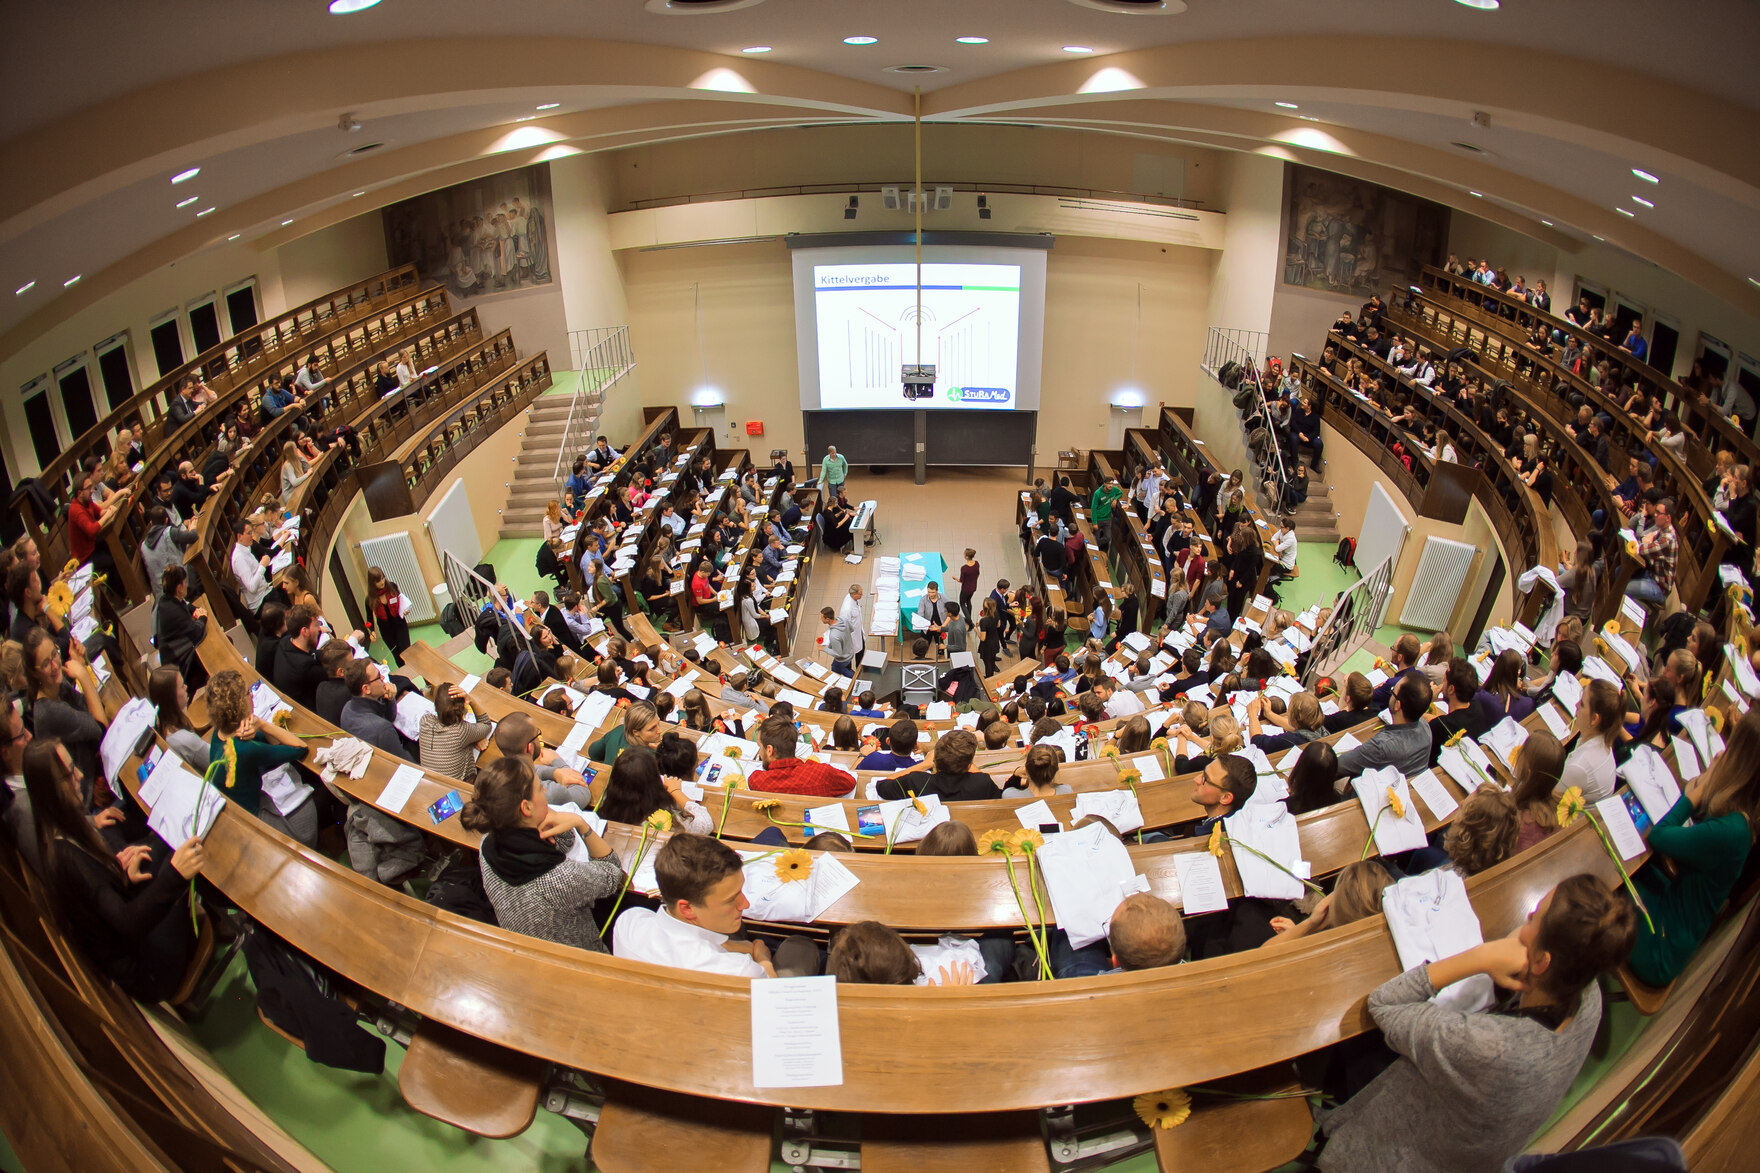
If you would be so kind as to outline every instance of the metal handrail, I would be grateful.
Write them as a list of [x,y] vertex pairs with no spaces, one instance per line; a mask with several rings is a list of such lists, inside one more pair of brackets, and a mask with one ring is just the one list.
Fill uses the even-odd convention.
[[512,630],[521,650],[529,650],[530,638],[520,618],[502,606],[494,589],[495,585],[466,565],[448,550],[442,550],[442,567],[449,593],[461,621],[469,628],[485,599],[490,601],[498,617]]
[[[597,423],[602,414],[597,408],[611,387],[631,371],[635,365],[627,325],[568,331],[573,368],[580,373],[552,476],[559,496],[571,466],[573,455],[585,449],[595,437]],[[588,389],[587,382],[589,372],[609,371],[609,375]]]
[[1261,414],[1271,435],[1271,466],[1275,473],[1273,488],[1278,497],[1273,503],[1274,511],[1281,514],[1281,494],[1288,477],[1275,432],[1270,426],[1271,416],[1260,373],[1263,368],[1268,336],[1267,332],[1211,327],[1208,332],[1203,367],[1214,377],[1219,378],[1221,369],[1231,362],[1238,363],[1242,371],[1242,384],[1250,383],[1259,396]]

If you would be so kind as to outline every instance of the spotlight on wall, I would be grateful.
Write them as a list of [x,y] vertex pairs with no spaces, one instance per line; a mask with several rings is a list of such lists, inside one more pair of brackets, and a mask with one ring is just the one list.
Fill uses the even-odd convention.
[[1116,409],[1125,410],[1138,410],[1146,405],[1146,394],[1140,387],[1128,386],[1115,390],[1110,397],[1110,405]]
[[708,385],[702,385],[692,391],[692,406],[699,411],[707,409],[720,408],[725,406],[725,397],[723,392],[720,388]]
[[983,220],[989,220],[992,216],[992,209],[989,207],[986,194],[979,194],[977,198],[978,217]]
[[856,218],[859,206],[859,198],[853,195],[849,197],[847,205],[843,211],[843,218],[847,220],[852,220]]

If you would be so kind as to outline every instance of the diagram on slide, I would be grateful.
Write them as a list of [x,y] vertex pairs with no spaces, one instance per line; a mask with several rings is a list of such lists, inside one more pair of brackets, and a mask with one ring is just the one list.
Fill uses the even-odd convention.
[[903,364],[932,363],[936,368],[935,396],[911,407],[1012,409],[1016,403],[1021,274],[1018,266],[965,263],[923,264],[920,321],[923,356],[918,358],[919,312],[915,264],[815,265],[814,280],[821,404],[823,408],[901,408],[900,372]]

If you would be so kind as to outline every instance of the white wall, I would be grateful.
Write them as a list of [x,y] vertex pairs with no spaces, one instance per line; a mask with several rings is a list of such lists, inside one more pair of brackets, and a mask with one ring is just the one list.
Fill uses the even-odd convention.
[[389,269],[381,212],[376,209],[291,241],[277,249],[286,306],[295,306],[324,296],[341,286]]
[[[611,249],[607,211],[607,189],[611,164],[599,155],[580,155],[552,161],[550,167],[564,332],[630,324],[630,309],[619,264]],[[643,359],[661,357],[645,348],[635,351],[637,366],[607,398],[601,417],[601,431],[618,438],[634,437],[641,429]],[[552,352],[552,367],[565,370],[572,366],[565,335],[562,349]],[[656,352],[663,344],[655,339]]]
[[1281,263],[1285,165],[1282,160],[1253,154],[1235,153],[1222,155],[1221,204],[1227,216],[1222,248],[1211,287],[1208,308],[1209,326],[1263,332],[1271,330],[1272,298]]

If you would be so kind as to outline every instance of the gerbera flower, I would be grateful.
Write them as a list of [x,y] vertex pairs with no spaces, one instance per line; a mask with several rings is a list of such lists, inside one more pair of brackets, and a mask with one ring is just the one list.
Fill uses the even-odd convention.
[[782,804],[779,799],[771,798],[763,798],[752,801],[752,810],[759,812],[764,812],[774,810],[780,808]]
[[1214,824],[1207,843],[1207,850],[1214,857],[1221,859],[1223,852],[1223,828],[1220,821]]
[[1562,827],[1567,827],[1585,812],[1586,806],[1581,786],[1571,786],[1560,798],[1556,812],[1557,822]]
[[777,857],[774,865],[777,876],[782,882],[796,882],[808,879],[812,869],[812,854],[803,848],[795,848],[781,852]]
[[921,799],[913,796],[910,801],[915,812],[920,816],[928,816],[929,810],[925,802]]
[[729,746],[723,751],[723,755],[732,760],[741,760],[741,749],[737,746]]
[[1183,1123],[1189,1118],[1191,1111],[1191,1098],[1183,1088],[1175,1088],[1157,1092],[1145,1093],[1133,1099],[1133,1108],[1143,1123],[1151,1129],[1170,1129]]
[[1395,787],[1389,786],[1387,790],[1388,805],[1397,819],[1403,819],[1405,815],[1405,805]]
[[672,815],[670,811],[665,809],[658,809],[647,817],[644,824],[646,828],[650,829],[656,833],[663,833],[669,831],[672,825]]
[[1006,829],[993,829],[981,833],[977,838],[978,851],[980,855],[993,854],[1006,856],[1014,853],[1014,846],[1011,832]]
[[1016,854],[1025,854],[1030,850],[1036,850],[1044,845],[1044,835],[1035,828],[1023,828],[1013,833],[1011,841]]

